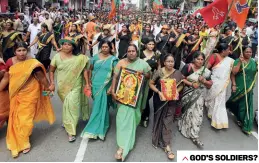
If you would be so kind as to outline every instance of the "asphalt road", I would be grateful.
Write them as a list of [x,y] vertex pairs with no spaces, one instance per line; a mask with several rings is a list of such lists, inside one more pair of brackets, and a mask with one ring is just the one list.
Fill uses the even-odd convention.
[[[110,111],[110,128],[106,136],[105,141],[97,140],[92,140],[86,141],[81,144],[82,139],[78,136],[76,141],[73,143],[69,143],[65,130],[61,127],[62,121],[62,105],[59,98],[56,94],[52,99],[52,104],[53,104],[56,116],[56,122],[50,126],[47,122],[36,123],[30,139],[32,147],[31,151],[27,154],[20,154],[18,158],[14,159],[11,157],[11,153],[7,150],[5,137],[6,135],[6,126],[0,130],[0,162],[4,162],[9,161],[13,162],[18,161],[35,162],[39,161],[44,162],[73,162],[78,154],[79,160],[92,162],[93,161],[104,162],[111,161],[109,162],[116,161],[114,155],[117,149],[116,138],[116,127],[115,122],[116,114],[116,110],[112,109]],[[200,134],[200,138],[204,144],[203,150],[258,150],[258,141],[255,135],[247,136],[242,133],[240,129],[235,122],[235,118],[229,113],[229,128],[222,130],[216,130],[211,127],[207,116],[204,116],[202,128]],[[149,128],[138,127],[136,135],[136,140],[135,147],[129,154],[126,161],[138,161],[142,162],[146,161],[153,162],[153,161],[160,162],[170,161],[167,158],[165,153],[160,149],[153,148],[151,141],[152,122],[150,122]],[[177,150],[200,150],[190,140],[183,137],[176,127],[177,123],[175,122],[173,127],[172,144],[172,149],[176,155]],[[254,106],[256,110],[258,106],[258,88],[256,84],[254,91]],[[77,130],[79,136],[86,124],[87,123],[80,120]],[[254,125],[254,130],[257,134],[257,125]],[[77,152],[79,148],[84,150],[82,152]],[[230,90],[228,88],[228,98],[230,94]],[[151,112],[151,119],[153,118],[152,114],[153,110]],[[84,148],[80,148],[80,143],[81,145]]]

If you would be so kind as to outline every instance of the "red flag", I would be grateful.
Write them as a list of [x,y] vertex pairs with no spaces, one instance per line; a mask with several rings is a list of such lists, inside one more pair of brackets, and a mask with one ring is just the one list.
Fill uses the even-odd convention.
[[228,1],[226,0],[215,0],[214,2],[207,6],[201,9],[200,8],[200,13],[209,27],[213,27],[224,22],[224,20],[227,14],[228,8]]
[[[234,0],[233,4],[230,11],[229,15],[232,19],[236,23],[239,28],[243,28],[245,24],[249,10],[249,6],[247,0]],[[228,0],[229,4],[231,4],[232,0]]]
[[111,10],[108,16],[108,20],[109,18],[110,20],[114,18],[116,15],[116,7],[115,0],[112,0],[111,3]]

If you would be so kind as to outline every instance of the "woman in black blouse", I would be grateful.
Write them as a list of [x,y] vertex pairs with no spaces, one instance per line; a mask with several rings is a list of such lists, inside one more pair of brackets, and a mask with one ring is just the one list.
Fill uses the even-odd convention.
[[122,28],[122,30],[118,35],[116,39],[117,41],[121,41],[119,43],[118,53],[119,52],[118,58],[121,59],[126,57],[126,51],[131,41],[131,36],[127,25],[123,25]]
[[[156,70],[157,70],[160,64],[160,59],[159,61],[160,56],[160,52],[156,50],[155,45],[155,40],[151,38],[148,38],[147,41],[146,45],[145,43],[145,48],[140,54],[140,58],[144,60],[148,63],[151,68],[152,73]],[[148,127],[149,120],[150,108],[149,101],[153,95],[153,91],[148,87],[148,84],[149,81],[145,81],[147,82],[147,84],[144,84],[145,88],[144,89],[144,96],[143,101],[144,99],[143,106],[140,107],[143,109],[141,120],[141,125],[145,127]],[[146,103],[145,101],[146,99]]]
[[145,27],[145,29],[143,33],[141,39],[142,37],[141,41],[141,45],[143,45],[143,50],[145,47],[144,46],[146,45],[149,40],[149,38],[150,38],[154,39],[155,37],[152,32],[151,29],[151,25],[149,24],[148,23]]
[[161,34],[160,32],[156,37],[157,49],[162,53],[166,53],[168,51],[169,45],[168,43],[170,35],[169,31],[170,29],[168,25],[163,25],[162,28]]

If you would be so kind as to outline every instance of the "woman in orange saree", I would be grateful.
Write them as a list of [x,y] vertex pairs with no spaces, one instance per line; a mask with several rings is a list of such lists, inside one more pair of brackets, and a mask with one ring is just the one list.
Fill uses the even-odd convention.
[[[9,94],[7,89],[4,89],[0,91],[0,100],[1,98],[0,103],[0,128],[3,127],[4,123],[8,120],[9,112],[9,107],[10,103],[9,98]],[[7,74],[8,76],[7,72],[5,75],[5,65],[4,61],[0,58],[0,86],[2,82],[3,84],[7,79]]]
[[[12,58],[13,64],[9,69],[9,88],[10,106],[10,110],[8,124],[6,141],[8,150],[9,149],[13,157],[17,157],[20,152],[27,153],[29,152],[31,147],[29,139],[33,129],[33,122],[36,121],[36,122],[44,120],[48,121],[51,125],[55,120],[54,112],[51,105],[50,98],[47,93],[49,87],[49,83],[46,77],[45,67],[38,61],[36,59],[32,59],[27,56],[27,46],[24,42],[20,42],[15,44],[14,53],[15,51],[15,57]],[[1,83],[0,91],[1,91],[1,87],[5,87],[8,83],[6,81],[5,84]]]

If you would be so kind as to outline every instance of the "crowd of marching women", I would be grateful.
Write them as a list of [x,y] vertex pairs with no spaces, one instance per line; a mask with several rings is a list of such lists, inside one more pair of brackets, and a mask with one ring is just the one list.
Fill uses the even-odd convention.
[[[31,19],[31,25],[25,18],[26,14],[19,14],[15,17],[0,17],[2,53],[0,63],[0,128],[6,123],[8,125],[6,139],[7,146],[13,157],[18,157],[19,153],[28,153],[31,148],[29,137],[32,133],[34,121],[46,120],[51,124],[56,120],[50,100],[55,89],[63,104],[62,117],[62,126],[67,134],[69,143],[75,141],[79,131],[76,130],[79,119],[88,120],[87,124],[81,134],[82,138],[105,140],[110,123],[109,108],[117,109],[116,120],[116,137],[118,149],[115,155],[116,159],[123,160],[134,147],[136,135],[136,130],[138,126],[148,127],[151,115],[153,115],[152,145],[164,150],[168,159],[174,159],[175,155],[172,151],[171,146],[173,122],[177,122],[179,131],[184,137],[188,138],[199,147],[203,146],[199,133],[201,129],[204,109],[211,122],[211,126],[217,129],[229,128],[227,108],[236,116],[236,121],[243,132],[249,135],[252,131],[254,118],[253,93],[257,72],[257,64],[254,58],[257,54],[258,36],[258,25],[248,21],[245,28],[239,30],[230,18],[223,24],[210,29],[200,16],[168,14],[167,17],[158,16],[148,13],[141,13],[133,15],[122,14],[115,20],[107,20],[107,14],[101,11],[85,15],[69,15],[62,10],[35,11]],[[133,73],[122,79],[123,75],[127,74],[128,70],[142,76],[144,80],[136,79]],[[230,99],[226,99],[226,90],[230,82],[232,91]],[[129,105],[133,96],[137,100],[135,105]],[[89,109],[89,99],[93,99],[93,105]],[[153,112],[149,102],[151,98],[153,102]],[[51,58],[52,48],[57,53]],[[118,94],[120,82],[123,87]],[[139,88],[139,93],[135,96],[136,89]]]

